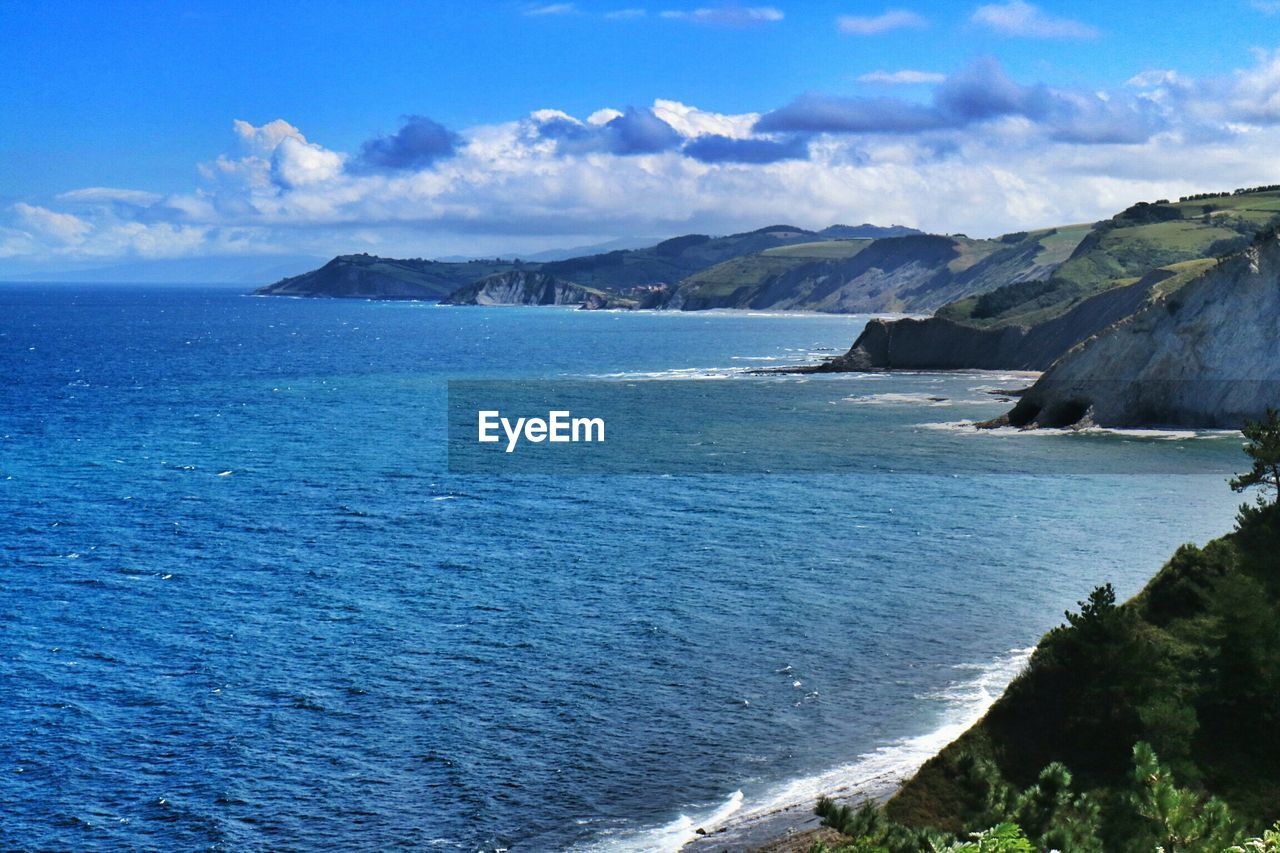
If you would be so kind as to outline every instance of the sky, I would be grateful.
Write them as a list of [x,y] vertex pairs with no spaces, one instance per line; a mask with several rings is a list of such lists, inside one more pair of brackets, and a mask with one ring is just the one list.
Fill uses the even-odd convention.
[[354,252],[417,257],[510,254],[630,238],[730,232],[783,222],[810,228],[867,222],[978,236],[1103,218],[1139,200],[1280,181],[1280,0],[1160,3],[894,0],[890,2],[650,2],[646,0],[367,2],[33,2],[6,0],[0,14],[0,274],[149,260]]

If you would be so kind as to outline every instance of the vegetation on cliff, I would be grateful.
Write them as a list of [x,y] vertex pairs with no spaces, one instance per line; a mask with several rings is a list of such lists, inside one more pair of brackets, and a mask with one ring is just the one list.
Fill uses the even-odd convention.
[[[1270,187],[1256,190],[1204,196],[1177,202],[1138,203],[1107,220],[1096,223],[1067,260],[1046,280],[1023,283],[1011,283],[979,295],[962,299],[939,310],[938,316],[983,327],[1009,325],[1033,325],[1058,316],[1088,297],[1112,288],[1131,284],[1154,271],[1161,270],[1188,279],[1186,262],[1200,262],[1245,248],[1258,232],[1280,217],[1280,193]],[[1171,288],[1167,281],[1162,292]]]
[[[850,837],[846,851],[988,850],[1155,851],[1280,850],[1280,826],[1268,837],[1257,834],[1280,815],[1280,516],[1274,497],[1280,483],[1280,415],[1246,429],[1252,469],[1231,484],[1238,489],[1263,487],[1257,503],[1242,505],[1235,531],[1202,547],[1183,545],[1137,597],[1118,606],[1111,586],[1099,587],[1040,642],[1027,667],[981,721],[930,761],[881,809],[872,804],[856,810],[825,801],[818,808],[826,823]],[[999,829],[1000,847],[993,834],[969,841],[973,831]]]

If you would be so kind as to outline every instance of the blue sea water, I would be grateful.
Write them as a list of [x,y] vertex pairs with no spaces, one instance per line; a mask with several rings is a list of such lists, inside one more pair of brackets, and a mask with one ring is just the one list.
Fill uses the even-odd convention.
[[[866,772],[907,772],[912,744],[931,743],[984,706],[1028,647],[1096,584],[1109,580],[1131,595],[1178,544],[1224,533],[1238,501],[1224,486],[1240,444],[1232,438],[978,434],[954,423],[994,415],[1007,406],[985,392],[1025,380],[987,375],[832,376],[793,386],[847,414],[850,435],[889,472],[509,477],[448,472],[445,445],[447,379],[601,378],[601,382],[721,376],[748,399],[777,378],[736,376],[742,368],[809,360],[846,348],[866,318],[776,315],[628,313],[248,298],[228,288],[0,285],[0,847],[7,849],[561,849],[582,846],[670,849],[710,814],[767,810]],[[1085,446],[1117,458],[1197,459],[1188,476],[1059,471],[1052,462]],[[796,416],[754,405],[761,432],[785,442]],[[966,457],[960,473],[918,455],[935,441]]]

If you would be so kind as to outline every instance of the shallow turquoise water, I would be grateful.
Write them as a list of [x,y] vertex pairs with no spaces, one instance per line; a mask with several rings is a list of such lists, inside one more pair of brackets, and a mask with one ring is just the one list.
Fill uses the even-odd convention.
[[[1018,383],[995,376],[843,376],[769,390],[847,411],[849,435],[889,473],[513,477],[449,474],[445,451],[445,380],[610,377],[602,381],[702,376],[811,358],[846,348],[862,322],[846,317],[608,313],[246,298],[227,289],[0,285],[0,726],[0,847],[15,848],[383,849],[394,845],[545,850],[601,842],[653,847],[680,814],[706,815],[742,789],[745,811],[776,801],[786,782],[812,777],[880,746],[936,730],[974,708],[975,673],[1004,673],[1010,650],[1030,645],[1099,581],[1132,594],[1177,544],[1225,532],[1237,501],[1223,484],[1239,453],[1230,439],[981,435],[936,425],[996,414],[1004,407],[981,389]],[[1194,476],[1136,475],[1126,462],[1187,459]],[[785,440],[798,415],[759,406],[761,432]],[[764,379],[731,378],[716,394],[758,399]],[[1116,466],[1062,467],[1090,441]]]

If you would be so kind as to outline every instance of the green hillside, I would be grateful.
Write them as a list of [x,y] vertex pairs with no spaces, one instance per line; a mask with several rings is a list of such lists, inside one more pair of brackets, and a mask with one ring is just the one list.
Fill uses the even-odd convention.
[[984,292],[1014,282],[1047,279],[1088,233],[1088,225],[1013,234],[995,239],[977,240],[962,236],[913,235],[875,240],[839,240],[780,247],[734,259],[698,272],[683,280],[670,301],[671,306],[687,310],[707,308],[797,309],[836,312],[931,311],[957,298]]
[[338,256],[316,270],[284,279],[256,291],[261,295],[386,299],[441,299],[464,285],[488,276],[521,268],[519,263],[497,259],[454,263],[417,259],[392,259],[364,254]]
[[[881,810],[871,805],[860,812],[824,801],[819,810],[829,824],[852,836],[847,851],[916,851],[1007,822],[1018,824],[1029,840],[1027,846],[989,849],[1088,851],[1133,850],[1224,851],[1245,835],[1257,835],[1280,816],[1280,506],[1266,501],[1242,507],[1235,531],[1202,547],[1183,545],[1136,598],[1117,606],[1110,586],[1098,588],[1040,642],[1027,667],[980,722],[932,759]],[[1241,488],[1259,484],[1274,497],[1280,460],[1280,420],[1273,413],[1268,423],[1247,428],[1255,470],[1232,484]]]
[[[900,227],[880,228],[871,225],[854,228],[836,226],[819,233],[788,225],[774,225],[748,232],[720,237],[690,235],[674,238],[645,249],[618,251],[542,264],[542,271],[586,285],[608,290],[619,290],[638,285],[665,283],[673,287],[689,276],[716,265],[763,253],[796,250],[804,257],[830,257],[820,254],[828,242],[842,245],[833,250],[838,257],[850,243],[868,243],[875,238],[916,232]],[[834,235],[844,235],[850,232],[865,234],[865,238],[856,240],[834,239]]]
[[1185,263],[1225,254],[1247,246],[1255,234],[1280,218],[1280,191],[1270,187],[1225,194],[1208,194],[1171,202],[1139,203],[1109,219],[1095,224],[1066,260],[1046,280],[1016,282],[948,304],[937,312],[939,317],[982,327],[1033,325],[1062,314],[1092,296],[1112,288],[1133,283],[1154,270],[1168,269],[1183,283],[1190,279]]

